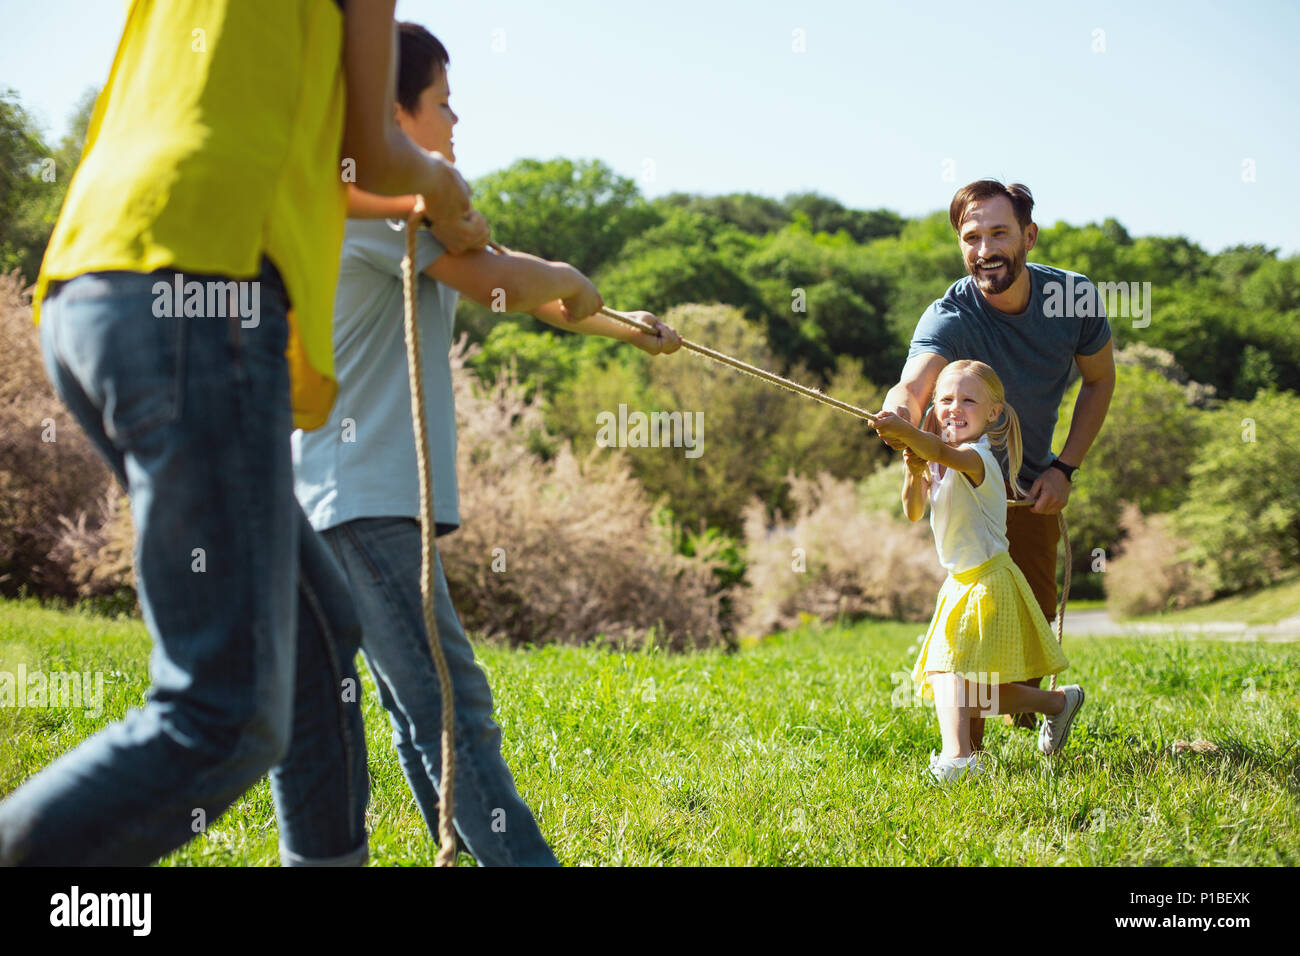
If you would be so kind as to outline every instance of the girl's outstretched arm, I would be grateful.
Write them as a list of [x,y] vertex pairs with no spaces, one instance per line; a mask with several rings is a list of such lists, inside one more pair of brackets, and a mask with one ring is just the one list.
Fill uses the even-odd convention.
[[937,435],[920,430],[893,412],[882,410],[876,414],[875,420],[869,423],[879,434],[882,439],[897,441],[928,461],[934,461],[948,468],[953,468],[967,475],[973,485],[978,488],[984,480],[984,462],[980,454],[972,447],[951,447]]

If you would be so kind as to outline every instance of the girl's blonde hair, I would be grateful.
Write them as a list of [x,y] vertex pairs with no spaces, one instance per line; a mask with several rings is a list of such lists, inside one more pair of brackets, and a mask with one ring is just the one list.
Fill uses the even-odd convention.
[[[1004,411],[1003,424],[986,428],[992,446],[1006,448],[1013,495],[1017,498],[1023,498],[1028,495],[1019,482],[1019,474],[1023,460],[1023,450],[1020,424],[1017,414],[1011,405],[1006,402],[1004,386],[995,371],[988,364],[975,360],[959,360],[945,365],[934,385],[937,393],[939,382],[947,378],[969,372],[979,379],[985,387],[990,400],[995,404],[1002,404]],[[933,401],[922,423],[922,430],[941,436],[942,432]]]

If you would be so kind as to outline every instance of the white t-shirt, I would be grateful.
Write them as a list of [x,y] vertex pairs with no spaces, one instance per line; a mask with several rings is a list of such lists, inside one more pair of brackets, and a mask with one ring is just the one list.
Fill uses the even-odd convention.
[[985,476],[979,487],[974,487],[967,475],[948,467],[940,479],[938,463],[931,462],[930,521],[942,566],[952,575],[978,566],[1009,547],[1006,531],[1007,505],[1003,474],[985,433],[974,443],[965,443],[959,448],[974,448],[984,460]]

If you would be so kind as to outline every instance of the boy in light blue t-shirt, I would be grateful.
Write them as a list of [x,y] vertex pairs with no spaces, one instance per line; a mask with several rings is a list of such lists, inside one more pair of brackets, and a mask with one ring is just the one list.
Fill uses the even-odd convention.
[[[334,346],[339,393],[328,423],[318,430],[293,434],[296,493],[313,527],[328,541],[347,573],[363,629],[362,650],[391,719],[402,768],[432,835],[437,836],[441,761],[441,698],[423,622],[420,586],[419,490],[404,338],[401,262],[405,254],[405,234],[382,219],[351,219],[346,226],[335,305]],[[676,351],[681,337],[647,312],[630,313],[658,330],[654,337],[594,314],[603,304],[592,282],[571,266],[517,253],[501,255],[485,251],[449,256],[433,236],[423,229],[417,239],[418,306],[437,534],[449,533],[459,525],[456,467],[456,427],[449,354],[459,293],[490,307],[501,293],[508,311],[529,313],[560,328],[614,338],[655,354]],[[460,839],[481,865],[557,865],[501,754],[501,731],[492,718],[492,694],[450,600],[440,556],[435,571],[437,625],[451,671],[456,710],[457,796],[454,819]],[[447,53],[438,40],[417,24],[399,23],[398,124],[420,146],[454,161],[451,132],[458,119],[448,104]],[[353,193],[352,214],[407,218],[415,197],[393,200]]]

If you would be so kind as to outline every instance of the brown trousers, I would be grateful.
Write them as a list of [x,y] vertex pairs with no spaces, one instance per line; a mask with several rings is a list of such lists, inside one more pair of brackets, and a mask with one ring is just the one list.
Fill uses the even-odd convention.
[[[1057,552],[1060,537],[1057,515],[1034,514],[1028,507],[1007,507],[1007,533],[1010,557],[1024,575],[1049,623],[1053,622],[1056,616],[1058,597],[1056,582]],[[1007,489],[1008,501],[1012,498],[1009,484]]]

